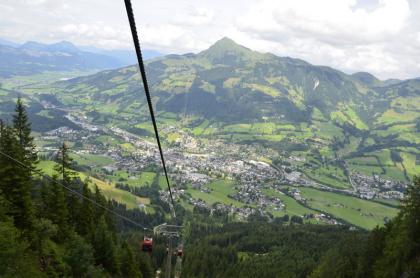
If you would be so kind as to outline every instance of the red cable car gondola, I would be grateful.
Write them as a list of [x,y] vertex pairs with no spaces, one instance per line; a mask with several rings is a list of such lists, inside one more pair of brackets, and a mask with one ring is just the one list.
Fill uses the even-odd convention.
[[145,236],[144,237],[142,245],[142,251],[147,252],[152,252],[153,246],[153,238],[149,238]]
[[176,255],[179,257],[182,257],[183,253],[183,252],[182,248],[178,248]]

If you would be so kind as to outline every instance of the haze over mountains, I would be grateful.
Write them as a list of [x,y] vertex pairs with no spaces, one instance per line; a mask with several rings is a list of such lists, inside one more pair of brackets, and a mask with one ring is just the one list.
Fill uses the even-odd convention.
[[[21,45],[7,40],[0,40],[0,58],[2,62],[0,65],[0,76],[6,77],[16,75],[26,75],[48,71],[77,71],[100,70],[115,68],[124,66],[134,64],[136,60],[134,51],[128,50],[106,50],[93,47],[78,47],[67,41],[63,41],[51,44],[45,44],[33,41],[29,41]],[[159,52],[151,50],[145,50],[145,59],[156,57],[161,55]]]

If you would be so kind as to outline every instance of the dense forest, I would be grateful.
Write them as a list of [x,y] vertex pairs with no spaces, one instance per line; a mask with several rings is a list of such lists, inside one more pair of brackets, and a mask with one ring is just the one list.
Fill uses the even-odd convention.
[[[163,239],[156,237],[153,255],[142,252],[140,244],[143,233],[133,225],[115,217],[112,211],[129,218],[137,223],[151,227],[165,220],[169,207],[159,199],[157,182],[133,193],[140,196],[149,196],[154,204],[162,206],[155,215],[147,215],[139,210],[127,210],[125,206],[105,198],[98,188],[89,185],[89,180],[82,181],[74,170],[68,147],[64,142],[56,155],[55,175],[48,178],[37,170],[38,156],[31,133],[31,126],[23,104],[19,98],[16,105],[13,121],[9,124],[0,123],[0,277],[156,277],[156,270],[163,266],[166,254],[166,247]],[[336,226],[303,224],[288,217],[277,218],[272,223],[257,215],[248,222],[232,222],[224,215],[211,215],[196,208],[191,214],[177,206],[179,223],[183,222],[183,240],[185,244],[181,277],[420,277],[420,178],[416,177],[409,188],[396,218],[370,232],[343,225]],[[122,185],[118,186],[130,191]]]
[[[0,124],[0,206],[0,277],[154,277],[156,262],[147,254],[141,252],[140,245],[142,236],[132,227],[120,224],[108,210],[116,210],[122,213],[129,214],[123,205],[107,201],[98,188],[93,191],[89,189],[89,180],[81,181],[71,167],[72,163],[67,145],[63,143],[56,157],[55,175],[49,180],[36,169],[38,157],[35,147],[27,114],[20,98],[17,103],[13,121],[10,125]],[[133,231],[122,234],[120,230]]]

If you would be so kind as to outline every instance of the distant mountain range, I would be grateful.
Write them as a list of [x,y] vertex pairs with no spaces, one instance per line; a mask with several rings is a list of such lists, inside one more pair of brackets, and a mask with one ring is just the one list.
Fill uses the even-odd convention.
[[[148,74],[158,110],[181,114],[194,115],[225,122],[281,121],[300,122],[307,122],[316,118],[320,118],[361,130],[382,123],[381,115],[390,109],[405,110],[404,105],[396,106],[396,100],[400,98],[412,99],[414,103],[419,100],[420,84],[419,79],[381,81],[369,73],[361,72],[349,75],[329,67],[312,65],[302,60],[286,57],[279,57],[272,54],[256,52],[237,44],[229,38],[223,38],[208,49],[196,54],[171,55],[147,61]],[[80,98],[88,98],[100,108],[101,104],[111,103],[121,111],[127,112],[132,108],[137,111],[136,101],[140,96],[135,88],[140,88],[138,81],[138,74],[135,66],[114,70],[101,72],[95,75],[77,78],[61,83],[64,94],[80,94]],[[411,105],[409,101],[403,104]]]
[[[82,71],[91,70],[100,70],[116,68],[136,63],[135,52],[127,50],[107,50],[91,47],[78,47],[67,41],[63,41],[51,44],[47,44],[31,41],[25,43],[21,45],[10,41],[0,39],[0,77],[8,77],[16,75],[28,75],[45,71],[71,71],[78,70]],[[145,59],[151,58],[161,55],[159,52],[151,50],[145,50],[144,55]]]

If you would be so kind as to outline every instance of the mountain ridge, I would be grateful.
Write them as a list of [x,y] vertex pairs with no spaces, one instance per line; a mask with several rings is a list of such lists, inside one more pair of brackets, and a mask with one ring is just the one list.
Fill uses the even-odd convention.
[[[282,116],[290,120],[297,118],[298,122],[310,118],[314,108],[322,112],[323,116],[334,120],[342,124],[348,124],[359,129],[373,122],[375,113],[382,113],[390,105],[379,105],[390,100],[380,99],[392,88],[404,85],[404,81],[389,84],[385,81],[381,81],[369,73],[348,74],[330,67],[313,65],[302,60],[288,57],[280,57],[270,53],[260,53],[240,45],[225,36],[207,49],[196,54],[172,54],[146,61],[146,65],[153,92],[157,98],[157,108],[176,113],[186,112],[206,116],[213,115],[220,118],[231,119],[251,118],[258,119]],[[100,73],[91,76],[64,82],[60,84],[71,91],[74,84],[87,81],[93,86],[96,79],[107,80],[107,76],[117,76],[131,88],[136,86],[138,77],[133,66]],[[346,114],[356,115],[359,125],[346,120]],[[231,109],[238,113],[225,113]],[[131,99],[131,92],[124,96]],[[371,113],[369,106],[377,112]],[[112,87],[112,82],[106,85]],[[279,111],[286,111],[282,115]]]

